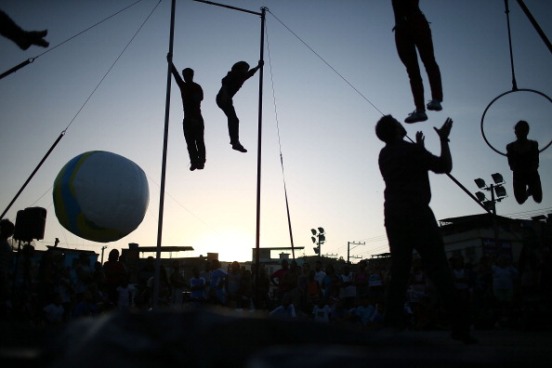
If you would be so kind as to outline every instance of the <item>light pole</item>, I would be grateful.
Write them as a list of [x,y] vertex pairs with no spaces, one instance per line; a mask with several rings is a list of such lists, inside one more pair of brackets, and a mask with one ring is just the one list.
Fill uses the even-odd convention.
[[488,200],[483,192],[479,191],[475,193],[476,196],[481,203],[492,215],[493,221],[494,239],[495,247],[498,248],[499,230],[497,222],[496,203],[507,197],[506,190],[503,185],[505,184],[503,177],[499,172],[491,175],[493,183],[486,185],[485,181],[480,178],[474,179],[475,182],[479,189],[481,189],[490,192],[491,196],[491,200]]
[[496,173],[491,175],[494,183],[487,185],[484,180],[480,178],[474,179],[475,182],[479,189],[481,189],[490,192],[491,196],[491,200],[487,199],[484,193],[480,191],[476,192],[475,194],[477,198],[492,214],[496,216],[496,203],[507,197],[506,190],[503,185],[505,184],[503,177],[500,173]]
[[325,243],[326,238],[325,237],[325,232],[324,228],[320,227],[316,228],[318,229],[311,229],[312,236],[311,239],[314,244],[318,246],[314,248],[313,248],[316,254],[320,257],[321,257],[321,245]]
[[[349,240],[347,247],[347,263],[350,263],[350,250],[355,248],[360,245],[365,245],[365,242],[350,242]],[[350,246],[353,245],[353,247]]]

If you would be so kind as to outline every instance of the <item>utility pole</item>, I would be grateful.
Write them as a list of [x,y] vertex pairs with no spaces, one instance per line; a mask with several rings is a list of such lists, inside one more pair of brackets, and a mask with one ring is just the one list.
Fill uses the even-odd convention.
[[[365,242],[354,242],[349,241],[347,247],[347,263],[350,263],[350,250],[355,248],[356,247],[360,245],[365,245]],[[353,247],[350,246],[353,245]]]

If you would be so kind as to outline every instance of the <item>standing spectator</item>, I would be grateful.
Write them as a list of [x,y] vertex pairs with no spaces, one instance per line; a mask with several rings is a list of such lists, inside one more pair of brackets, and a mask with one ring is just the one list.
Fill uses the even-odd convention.
[[210,281],[209,290],[209,299],[211,303],[222,305],[226,305],[227,300],[226,297],[226,291],[225,286],[228,273],[221,267],[221,262],[217,259],[213,259],[211,266],[211,270],[209,276]]
[[315,301],[312,311],[313,320],[317,322],[328,323],[331,321],[331,313],[332,309],[328,302],[322,298]]
[[285,319],[295,319],[297,316],[295,307],[293,303],[289,294],[285,294],[282,299],[281,304],[272,310],[269,314],[270,316]]
[[357,296],[359,300],[368,297],[369,293],[369,274],[367,266],[368,262],[365,260],[361,260],[358,265],[357,273],[356,271],[355,276],[355,283],[357,292]]
[[285,281],[285,276],[289,271],[289,263],[287,259],[282,259],[281,264],[281,268],[273,272],[270,278],[272,285],[276,286],[276,301],[280,304],[284,295],[289,292],[288,284]]
[[191,292],[190,297],[192,301],[198,303],[202,303],[206,301],[206,295],[207,283],[205,278],[201,276],[198,268],[193,266],[192,271],[192,277],[189,282]]
[[354,280],[355,276],[349,265],[344,265],[341,274],[339,275],[340,279],[340,288],[339,297],[342,302],[344,307],[347,309],[353,308],[355,304],[357,296],[357,291],[356,286]]
[[315,279],[321,287],[326,274],[322,262],[319,260],[317,260],[315,264]]
[[105,288],[108,299],[112,306],[116,307],[118,300],[118,296],[117,287],[121,286],[126,279],[127,281],[127,272],[125,267],[123,263],[119,261],[119,257],[120,253],[117,249],[112,249],[109,254],[108,259],[104,264],[103,268],[105,276]]
[[493,279],[492,277],[493,293],[496,303],[497,315],[497,326],[503,326],[511,322],[512,322],[512,311],[515,289],[518,279],[518,271],[511,263],[508,257],[500,255],[492,267]]
[[384,276],[381,270],[381,265],[375,263],[369,266],[368,275],[369,273],[368,281],[369,293],[371,300],[378,303],[382,303],[384,298]]
[[182,307],[183,299],[183,293],[185,289],[186,285],[186,281],[180,269],[179,261],[174,261],[172,265],[172,270],[169,279],[170,279],[171,289],[172,294],[171,297],[171,303],[175,306]]
[[468,321],[465,309],[461,304],[455,289],[445,253],[443,240],[436,219],[429,205],[431,198],[431,191],[428,172],[449,173],[452,169],[452,161],[448,141],[453,122],[449,117],[440,129],[434,128],[440,140],[441,150],[440,156],[436,156],[425,149],[423,132],[416,132],[416,143],[405,142],[406,130],[393,116],[388,115],[381,118],[376,125],[376,136],[385,143],[385,147],[381,150],[378,161],[380,170],[385,183],[384,219],[391,255],[390,283],[387,295],[385,322],[387,326],[401,329],[405,327],[404,312],[405,299],[414,249],[420,255],[425,269],[444,302],[449,314],[452,330],[451,337],[466,343],[474,343],[475,339],[470,335]]
[[12,284],[12,278],[11,278],[13,258],[13,250],[8,240],[13,234],[16,226],[10,221],[6,219],[2,219],[0,222],[0,317],[4,318],[8,310],[10,299],[10,291]]
[[232,308],[241,308],[241,287],[242,275],[240,265],[237,261],[231,263],[229,271],[226,280],[227,301],[227,305]]
[[334,266],[330,263],[326,265],[325,276],[322,283],[322,287],[323,298],[328,302],[332,299],[338,299],[341,286],[341,281],[339,276],[335,270]]

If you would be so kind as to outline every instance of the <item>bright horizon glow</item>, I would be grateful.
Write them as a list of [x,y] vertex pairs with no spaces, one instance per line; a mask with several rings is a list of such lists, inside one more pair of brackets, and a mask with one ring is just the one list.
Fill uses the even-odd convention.
[[[383,183],[376,161],[382,145],[372,130],[382,111],[401,120],[414,109],[407,76],[394,45],[391,1],[338,0],[229,0],[220,2],[256,11],[262,6],[268,7],[264,75],[260,247],[287,247],[290,242],[280,163],[280,143],[283,156],[294,243],[305,248],[305,255],[313,255],[310,228],[323,227],[327,234],[322,253],[346,257],[348,241],[367,243],[352,250],[351,256],[364,258],[389,251],[383,223]],[[250,260],[255,243],[258,75],[247,81],[233,100],[240,120],[240,139],[249,152],[244,155],[230,149],[225,117],[214,102],[221,80],[235,61],[244,60],[253,65],[259,60],[259,17],[188,0],[177,1],[174,62],[179,71],[188,66],[195,70],[194,80],[204,88],[203,110],[207,154],[205,170],[191,172],[182,131],[182,108],[178,88],[172,83],[168,153],[162,236],[164,246],[192,246],[196,251],[184,253],[186,257],[215,252],[225,261]],[[5,217],[15,222],[17,211],[34,205],[48,209],[45,238],[35,243],[40,250],[60,239],[60,247],[101,251],[102,244],[89,242],[72,235],[59,224],[54,213],[51,191],[55,176],[69,159],[88,150],[104,150],[119,154],[137,163],[147,175],[151,200],[144,220],[137,230],[107,247],[125,249],[130,242],[149,247],[157,245],[162,148],[167,72],[170,2],[163,1],[71,125],[62,140]],[[433,129],[450,116],[454,121],[451,137],[454,176],[472,193],[476,192],[475,177],[490,181],[494,172],[503,174],[508,197],[496,205],[498,215],[525,218],[552,211],[552,148],[541,154],[539,167],[545,197],[540,205],[529,199],[522,207],[516,203],[511,186],[512,175],[505,158],[489,149],[480,133],[480,118],[488,102],[512,87],[506,21],[503,0],[423,0],[420,5],[431,24],[436,57],[443,78],[444,95],[443,112],[429,112],[429,121],[406,126],[410,138],[419,130],[425,132],[427,149],[438,155],[438,141]],[[39,58],[35,62],[0,81],[0,162],[3,169],[0,207],[4,209],[116,59],[158,0],[147,0]],[[4,0],[1,7],[25,29],[48,29],[49,44],[56,45],[134,1],[70,1]],[[497,102],[484,124],[490,141],[500,149],[514,139],[513,126],[522,117],[531,124],[529,138],[538,140],[541,148],[552,139],[552,106],[539,97],[517,93]],[[509,3],[517,85],[552,95],[551,54],[515,1]],[[430,174],[433,208],[437,219],[479,214],[484,211],[446,176]],[[46,51],[35,46],[24,52],[0,36],[0,72]],[[552,1],[524,0],[548,37],[552,38]],[[373,107],[275,19],[274,14],[377,107]],[[427,78],[422,65],[422,75],[429,100]]]

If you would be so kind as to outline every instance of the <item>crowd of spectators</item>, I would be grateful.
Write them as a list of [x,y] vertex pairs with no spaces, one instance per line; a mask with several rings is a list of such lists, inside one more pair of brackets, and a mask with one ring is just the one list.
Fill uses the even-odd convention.
[[[161,266],[159,272],[158,305],[179,310],[188,308],[214,305],[240,311],[254,311],[281,318],[308,319],[322,323],[348,324],[363,329],[377,329],[382,327],[389,261],[363,260],[356,264],[322,258],[311,263],[303,259],[293,260],[283,259],[275,272],[268,272],[263,264],[258,272],[235,261],[223,267],[218,260],[213,260],[203,268],[183,269],[176,260],[170,267]],[[106,263],[94,262],[84,253],[67,267],[57,252],[45,252],[37,270],[31,273],[25,263],[25,255],[33,250],[25,246],[20,252],[17,270],[13,267],[9,273],[12,287],[3,289],[1,318],[18,318],[36,325],[61,324],[77,318],[95,316],[112,310],[149,310],[153,304],[155,261],[153,257],[146,258],[133,278],[116,248],[111,250]],[[468,262],[461,256],[450,257],[450,266],[457,290],[465,304],[472,326],[477,329],[506,328],[534,329],[551,327],[552,295],[552,254],[546,249],[542,252],[524,253],[515,266],[508,256],[489,257],[484,255],[477,263]],[[416,257],[412,267],[404,312],[408,319],[408,328],[418,330],[447,328],[444,311],[419,261]]]

